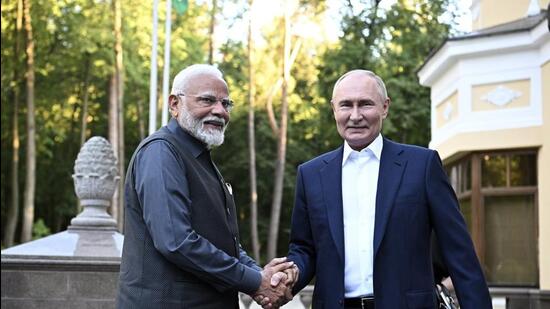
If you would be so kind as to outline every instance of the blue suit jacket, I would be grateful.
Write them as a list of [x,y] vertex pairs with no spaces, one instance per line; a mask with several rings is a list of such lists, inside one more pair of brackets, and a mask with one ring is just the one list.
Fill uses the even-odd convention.
[[[487,286],[453,190],[442,167],[439,156],[435,151],[419,147],[401,144],[384,139],[376,198],[373,271],[375,302],[376,309],[417,308],[436,308],[431,258],[430,239],[432,229],[436,233],[445,262],[448,267],[462,308],[491,308],[491,301]],[[298,170],[295,203],[292,218],[289,259],[295,262],[300,270],[299,280],[295,286],[294,292],[301,290],[315,276],[313,308],[342,308],[344,297],[344,242],[342,196],[342,166],[343,146],[299,166]]]

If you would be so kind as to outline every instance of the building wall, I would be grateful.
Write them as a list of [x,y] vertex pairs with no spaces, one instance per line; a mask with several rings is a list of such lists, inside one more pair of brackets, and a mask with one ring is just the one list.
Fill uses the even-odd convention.
[[436,127],[439,128],[458,119],[459,110],[458,107],[458,94],[455,90],[452,95],[451,95],[446,99],[441,102],[436,108]]
[[[420,83],[431,88],[431,115],[432,137],[430,148],[437,149],[446,165],[458,164],[471,153],[500,150],[512,151],[522,149],[537,150],[537,179],[534,194],[536,209],[536,220],[530,224],[537,240],[537,247],[533,254],[538,254],[538,282],[541,294],[545,300],[544,305],[532,307],[533,302],[513,305],[509,297],[507,304],[519,308],[547,308],[550,297],[550,214],[550,85],[550,38],[547,21],[543,21],[528,31],[521,31],[488,36],[482,36],[461,40],[450,40],[433,56],[419,72]],[[530,0],[507,1],[491,0],[473,0],[472,11],[477,10],[478,25],[474,29],[484,28],[526,17]],[[521,288],[507,288],[501,295],[507,295],[528,291],[526,286]],[[546,9],[550,0],[539,1],[539,7]],[[523,296],[514,301],[527,301]],[[498,291],[494,295],[500,295]]]
[[[524,50],[504,54],[491,52],[484,56],[462,59],[447,69],[431,86],[432,114],[432,139],[429,146],[438,150],[444,160],[466,151],[497,149],[539,147],[542,143],[542,100],[540,91],[542,87],[539,51],[533,50]],[[483,39],[478,44],[491,44]]]
[[[530,0],[508,0],[504,1],[500,0],[474,0],[472,3],[472,30],[474,31],[519,19],[525,17],[529,8]],[[548,0],[538,0],[539,7],[542,9],[546,9],[550,1]]]
[[542,65],[541,76],[543,86],[542,89],[544,126],[542,134],[543,138],[541,147],[539,151],[539,157],[538,161],[539,165],[538,175],[539,193],[539,258],[540,288],[544,290],[550,290],[550,198],[550,85],[550,60]]
[[[493,111],[507,109],[521,108],[529,106],[531,101],[530,96],[530,79],[523,79],[525,80],[513,81],[508,81],[499,83],[495,83],[476,85],[472,86],[472,112],[485,111]],[[509,95],[505,99],[504,95]]]
[[528,127],[524,128],[499,130],[461,133],[441,144],[436,148],[445,162],[450,161],[458,154],[474,151],[489,150],[516,149],[521,148],[538,148],[541,144],[544,137],[542,127]]

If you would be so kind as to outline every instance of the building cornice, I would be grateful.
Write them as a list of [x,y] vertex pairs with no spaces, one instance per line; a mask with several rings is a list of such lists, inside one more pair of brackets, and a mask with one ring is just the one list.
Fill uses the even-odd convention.
[[[441,46],[433,51],[418,71],[419,83],[424,86],[432,86],[435,81],[460,59],[481,56],[487,56],[514,51],[539,48],[542,44],[550,39],[550,35],[545,17],[546,12],[542,12],[541,14],[510,23],[489,28],[462,36],[447,39]],[[541,59],[543,64],[547,59]],[[550,58],[548,54],[546,57]]]

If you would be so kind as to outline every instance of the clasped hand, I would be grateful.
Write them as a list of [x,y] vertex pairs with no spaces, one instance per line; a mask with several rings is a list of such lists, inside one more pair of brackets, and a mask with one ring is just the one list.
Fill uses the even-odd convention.
[[293,299],[292,288],[298,279],[299,272],[297,266],[292,262],[286,262],[286,257],[281,258],[275,258],[265,266],[262,272],[262,279],[260,287],[252,296],[255,301],[265,309],[267,308],[271,309],[278,308]]

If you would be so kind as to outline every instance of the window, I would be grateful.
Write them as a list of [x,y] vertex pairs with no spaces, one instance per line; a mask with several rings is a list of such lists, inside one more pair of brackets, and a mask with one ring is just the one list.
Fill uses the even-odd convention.
[[459,163],[454,165],[449,169],[447,170],[452,186],[457,194],[463,193],[469,191],[471,188],[471,160],[464,160]]
[[536,150],[524,150],[522,151],[475,153],[454,162],[446,167],[451,183],[457,194],[460,203],[460,207],[473,240],[489,284],[495,286],[538,286],[537,237],[537,217],[536,206],[537,183]]
[[529,186],[536,185],[536,158],[534,154],[484,154],[482,162],[482,184],[484,188],[491,187],[502,187],[525,186]]
[[532,195],[519,195],[517,196],[489,196],[485,198],[485,242],[486,246],[484,266],[486,271],[486,275],[489,282],[505,285],[537,285],[536,279],[538,275],[537,265],[535,231],[533,227],[535,222],[534,200]]
[[506,168],[507,164],[506,160],[506,156],[501,154],[497,154],[493,155],[484,155],[482,162],[482,169],[481,173],[482,185],[484,187],[502,187],[506,186]]
[[460,209],[462,213],[468,228],[468,230],[472,235],[472,217],[471,200],[468,198],[463,199],[459,200],[460,205]]

